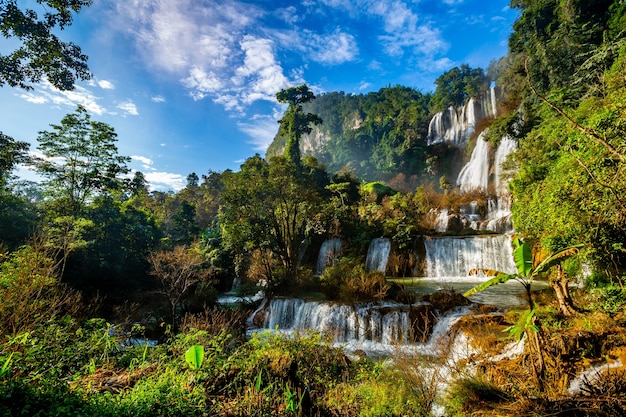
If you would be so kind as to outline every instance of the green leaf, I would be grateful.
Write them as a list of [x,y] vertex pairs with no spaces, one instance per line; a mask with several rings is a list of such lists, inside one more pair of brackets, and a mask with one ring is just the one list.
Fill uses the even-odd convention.
[[530,246],[524,242],[519,239],[515,239],[513,244],[515,248],[513,254],[514,259],[519,275],[524,277],[528,277],[532,270],[532,252]]
[[185,355],[185,359],[190,368],[194,370],[200,368],[202,364],[204,356],[204,347],[200,345],[193,345],[186,351]]
[[11,353],[8,357],[4,362],[2,368],[0,368],[0,377],[1,379],[4,375],[8,374],[10,368],[11,362],[14,352],[11,352]]
[[[483,291],[492,286],[506,282],[513,278],[517,276],[514,274],[506,274],[501,272],[490,270],[484,270],[485,273],[492,276],[495,275],[494,277],[472,288],[464,293],[463,296],[468,297],[479,292]],[[470,275],[474,271],[474,275],[478,269],[470,271]]]

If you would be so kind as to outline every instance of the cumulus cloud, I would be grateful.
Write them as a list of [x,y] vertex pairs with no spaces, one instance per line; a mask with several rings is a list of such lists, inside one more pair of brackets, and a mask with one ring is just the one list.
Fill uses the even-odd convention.
[[110,81],[106,80],[98,80],[97,83],[100,88],[105,89],[115,89],[115,85]]
[[158,96],[152,96],[151,99],[153,102],[158,103],[162,103],[166,102],[166,98],[160,95],[156,95]]
[[337,29],[334,33],[326,35],[320,35],[307,30],[305,33],[305,41],[308,45],[310,49],[310,54],[312,59],[317,62],[330,65],[336,65],[355,60],[359,53],[359,49],[356,40],[352,34],[344,33]]
[[[130,37],[143,60],[151,69],[164,72],[175,77],[195,100],[211,99],[228,110],[243,113],[249,105],[259,101],[274,101],[276,91],[304,82],[303,70],[310,61],[329,66],[335,66],[360,59],[363,40],[356,36],[365,36],[377,43],[377,49],[394,58],[409,57],[418,62],[432,62],[441,59],[449,48],[439,30],[428,21],[421,21],[418,15],[418,2],[406,0],[309,0],[284,7],[274,8],[266,2],[245,2],[237,0],[130,0],[116,3],[115,16],[108,20],[117,29]],[[340,12],[342,17],[341,26],[319,25],[320,18],[335,16]],[[350,29],[365,24],[372,28],[371,33],[357,35]],[[460,4],[463,0],[443,0],[448,5]],[[420,65],[419,69],[430,69]],[[318,23],[311,23],[314,17]],[[287,64],[291,70],[285,71]]]
[[143,169],[152,170],[154,170],[153,165],[153,160],[147,157],[135,155],[132,155],[131,157],[133,161],[137,161],[141,163]]
[[290,84],[276,58],[272,40],[249,33],[254,31],[256,21],[266,13],[254,4],[233,1],[155,0],[151,2],[132,0],[119,4],[116,22],[118,29],[125,31],[133,37],[137,48],[150,66],[176,75],[195,100],[210,97],[228,108],[239,109],[243,105],[259,100],[272,100],[276,91]]
[[117,108],[125,112],[125,114],[131,115],[135,116],[140,114],[139,113],[136,106],[131,100],[127,100],[117,105]]
[[186,179],[183,175],[166,172],[149,172],[145,173],[145,177],[150,186],[151,189],[165,191],[171,190],[178,191],[184,188]]
[[[395,57],[401,56],[408,50],[412,53],[430,59],[434,59],[435,55],[445,53],[449,46],[443,39],[439,31],[429,23],[419,23],[418,15],[415,10],[414,3],[397,0],[320,0],[321,3],[329,7],[343,10],[356,19],[361,18],[377,19],[382,23],[381,32],[378,37],[385,52],[389,55]],[[448,4],[459,4],[464,0],[444,0]]]

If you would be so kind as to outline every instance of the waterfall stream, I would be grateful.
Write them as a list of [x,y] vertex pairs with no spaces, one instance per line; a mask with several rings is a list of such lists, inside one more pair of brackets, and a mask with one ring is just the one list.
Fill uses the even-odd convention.
[[322,275],[327,267],[333,265],[338,258],[341,252],[342,243],[341,239],[337,238],[333,238],[323,242],[320,249],[314,273],[318,276]]
[[509,236],[505,235],[493,235],[491,236],[451,237],[425,239],[427,263],[426,274],[429,277],[443,280],[453,277],[466,277],[471,269],[477,268],[492,269],[515,274],[516,270],[512,255],[512,249]]
[[391,243],[389,239],[382,238],[378,238],[372,240],[369,246],[366,261],[366,271],[376,271],[385,272],[391,248]]
[[450,330],[459,319],[468,312],[468,308],[464,307],[447,313],[432,326],[430,335],[424,343],[414,342],[420,335],[414,336],[413,315],[430,311],[427,304],[406,305],[392,302],[344,304],[310,301],[295,299],[273,299],[263,311],[263,329],[281,331],[289,334],[314,330],[329,336],[336,346],[340,346],[351,352],[361,350],[369,354],[387,354],[395,348],[407,349],[414,353],[429,355],[436,355],[443,339],[449,336]]

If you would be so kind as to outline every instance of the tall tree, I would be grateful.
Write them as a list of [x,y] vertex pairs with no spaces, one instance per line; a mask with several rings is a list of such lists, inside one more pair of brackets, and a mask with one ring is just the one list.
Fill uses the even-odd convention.
[[5,84],[31,90],[31,83],[39,82],[44,77],[57,88],[63,90],[72,90],[77,79],[90,79],[90,74],[86,63],[87,58],[78,46],[71,42],[62,42],[53,32],[56,28],[63,29],[72,23],[74,13],[79,12],[82,7],[90,5],[92,0],[37,0],[44,12],[41,18],[35,10],[19,6],[17,0],[0,0],[0,31],[5,38],[19,41],[19,47],[8,54],[0,54],[0,87]]
[[287,137],[287,143],[285,152],[285,156],[294,163],[297,167],[301,167],[300,139],[302,135],[311,133],[312,129],[311,124],[318,125],[322,123],[322,119],[318,116],[314,114],[304,112],[302,104],[307,103],[315,99],[315,95],[306,84],[300,86],[282,90],[276,94],[277,100],[282,103],[288,103],[289,106],[279,123],[280,124],[279,135],[283,135]]
[[[280,259],[288,277],[293,277],[296,272],[300,250],[309,232],[307,226],[320,209],[320,195],[323,189],[315,179],[314,170],[305,169],[298,169],[292,161],[284,157],[275,157],[269,163],[257,155],[245,161],[238,173],[228,173],[223,179],[225,188],[223,196],[224,205],[220,217],[220,223],[227,246],[237,254],[246,255],[257,249],[268,250]],[[277,282],[269,284],[281,284]]]
[[115,145],[117,135],[112,127],[103,122],[93,121],[85,108],[79,105],[77,110],[63,118],[60,125],[51,125],[54,130],[38,132],[39,148],[46,158],[35,161],[36,171],[47,179],[45,183],[51,196],[60,203],[61,211],[66,215],[77,216],[89,200],[96,195],[121,188],[123,180],[119,177],[129,171],[126,165],[131,158],[119,155]]

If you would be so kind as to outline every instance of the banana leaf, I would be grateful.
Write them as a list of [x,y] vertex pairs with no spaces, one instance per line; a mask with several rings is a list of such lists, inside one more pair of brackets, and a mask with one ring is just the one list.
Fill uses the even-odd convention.
[[464,293],[463,296],[468,297],[472,295],[485,290],[495,285],[501,284],[506,282],[517,277],[517,274],[508,274],[498,271],[486,269],[476,268],[470,271],[470,275],[474,275],[479,272],[483,272],[486,276],[491,276],[494,277],[472,288]]

